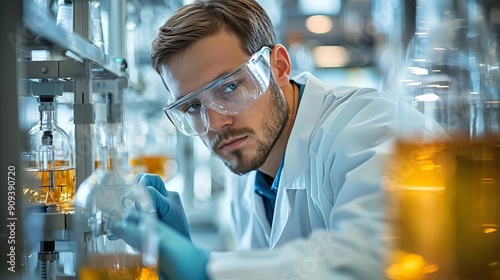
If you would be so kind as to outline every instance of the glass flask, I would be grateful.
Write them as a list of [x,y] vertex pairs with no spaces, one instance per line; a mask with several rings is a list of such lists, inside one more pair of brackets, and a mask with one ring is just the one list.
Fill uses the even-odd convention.
[[30,130],[28,135],[29,151],[22,153],[22,161],[25,172],[31,175],[38,180],[36,185],[30,184],[23,187],[23,193],[29,203],[41,203],[52,208],[65,212],[73,210],[73,201],[75,193],[75,170],[73,160],[73,151],[71,143],[67,134],[55,123],[55,113],[54,96],[39,96],[39,102],[40,122]]
[[[487,28],[480,7],[472,0],[451,1],[417,0],[416,31],[408,50],[404,68],[400,72],[398,93],[402,104],[410,104],[425,116],[413,113],[402,105],[399,113],[401,128],[394,155],[389,164],[387,175],[384,179],[384,187],[387,194],[392,244],[386,269],[387,279],[500,279],[500,109],[498,56],[496,42]],[[410,122],[415,122],[418,117],[424,130],[412,131],[404,129]],[[431,128],[436,122],[446,133]]]
[[[132,279],[147,280],[158,279],[157,264],[158,239],[155,232],[156,209],[147,190],[128,175],[126,161],[126,151],[123,139],[122,126],[121,122],[110,122],[96,125],[100,141],[100,165],[79,187],[75,199],[75,216],[79,234],[84,236],[85,249],[79,254],[78,279],[82,280],[91,279]],[[141,218],[139,227],[143,232],[138,248],[130,246],[122,240],[113,237],[109,230],[109,224],[122,222],[132,214],[140,214]]]

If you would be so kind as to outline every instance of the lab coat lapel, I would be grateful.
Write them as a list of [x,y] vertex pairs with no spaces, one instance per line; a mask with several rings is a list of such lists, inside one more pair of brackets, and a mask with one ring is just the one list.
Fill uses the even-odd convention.
[[[299,76],[292,78],[299,83],[305,84],[305,89],[300,104],[295,121],[287,146],[285,154],[285,162],[279,186],[283,185],[287,188],[305,188],[305,185],[297,185],[293,186],[292,182],[294,181],[296,176],[302,172],[304,167],[309,139],[312,132],[315,127],[314,125],[320,117],[325,96],[328,92],[326,86],[319,80],[310,74],[306,73]],[[291,182],[286,182],[291,179]]]
[[285,227],[287,223],[291,213],[291,209],[286,189],[281,187],[281,182],[278,190],[273,220],[273,224],[271,229],[270,240],[270,249],[274,248],[282,236]]
[[274,248],[278,244],[281,239],[287,240],[297,233],[288,233],[284,231],[289,220],[292,212],[296,207],[304,207],[304,205],[295,205],[295,197],[296,191],[301,190],[305,192],[305,184],[298,182],[298,177],[303,171],[310,136],[314,128],[313,125],[319,117],[321,112],[318,108],[322,108],[325,95],[328,91],[323,83],[309,73],[292,78],[297,82],[306,85],[300,105],[285,153],[285,163],[281,175],[278,190],[270,238],[270,248]]

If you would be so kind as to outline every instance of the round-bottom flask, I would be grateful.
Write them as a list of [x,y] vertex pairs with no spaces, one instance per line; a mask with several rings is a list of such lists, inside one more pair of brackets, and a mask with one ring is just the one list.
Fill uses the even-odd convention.
[[29,203],[38,203],[48,206],[55,207],[59,210],[65,212],[73,210],[73,200],[75,193],[75,169],[73,163],[73,157],[72,146],[68,136],[55,122],[55,109],[53,96],[39,96],[39,102],[40,122],[29,131],[29,144],[30,150],[22,154],[23,167],[25,172],[37,179],[36,183],[31,183],[23,186],[23,193]]

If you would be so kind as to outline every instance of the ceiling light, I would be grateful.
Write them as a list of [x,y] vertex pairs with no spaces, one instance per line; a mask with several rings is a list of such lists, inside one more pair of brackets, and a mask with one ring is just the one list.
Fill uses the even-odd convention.
[[330,17],[323,15],[315,15],[308,17],[305,21],[305,25],[308,30],[313,33],[320,34],[326,33],[330,31],[332,29],[333,25],[332,19]]
[[313,49],[313,56],[317,67],[344,67],[349,63],[350,59],[347,51],[344,47],[338,46],[318,46]]
[[415,97],[415,100],[418,101],[439,101],[440,99],[441,98],[437,95],[433,93],[429,93],[425,94],[422,94]]

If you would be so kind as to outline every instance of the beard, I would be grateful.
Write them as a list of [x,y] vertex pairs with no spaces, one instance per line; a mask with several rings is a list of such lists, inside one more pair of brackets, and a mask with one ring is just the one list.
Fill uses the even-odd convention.
[[[263,165],[283,131],[289,118],[289,109],[286,101],[279,87],[271,75],[270,86],[271,101],[268,106],[269,115],[265,117],[262,121],[261,129],[264,131],[264,139],[257,139],[257,147],[254,155],[250,157],[245,157],[241,150],[236,150],[231,153],[235,160],[231,161],[231,162],[219,156],[230,171],[236,174],[241,175],[245,174],[257,169]],[[256,135],[252,128],[245,127],[245,128],[234,129],[225,131],[219,135],[219,139],[226,139],[230,137],[247,133]],[[213,141],[216,143],[220,141]]]

